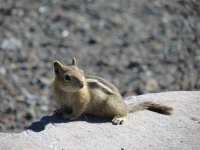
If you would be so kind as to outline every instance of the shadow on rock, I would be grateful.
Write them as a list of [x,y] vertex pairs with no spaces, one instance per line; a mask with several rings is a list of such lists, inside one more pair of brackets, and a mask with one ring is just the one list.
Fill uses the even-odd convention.
[[48,125],[50,123],[55,124],[60,123],[64,123],[80,121],[85,121],[91,123],[101,123],[110,122],[110,119],[106,118],[101,118],[89,115],[84,115],[77,120],[73,121],[67,120],[62,117],[62,115],[53,114],[53,115],[46,116],[42,117],[39,121],[34,122],[26,129],[31,130],[35,132],[40,132],[44,130],[45,130],[46,125]]

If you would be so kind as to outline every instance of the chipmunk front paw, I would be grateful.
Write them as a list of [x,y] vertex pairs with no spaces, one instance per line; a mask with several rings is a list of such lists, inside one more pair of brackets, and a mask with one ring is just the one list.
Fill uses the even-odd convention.
[[56,115],[60,115],[64,116],[65,114],[69,114],[68,115],[72,113],[72,109],[71,109],[67,107],[62,107],[54,111],[55,116]]
[[53,114],[58,115],[63,115],[63,111],[64,113],[63,109],[58,109],[54,111]]

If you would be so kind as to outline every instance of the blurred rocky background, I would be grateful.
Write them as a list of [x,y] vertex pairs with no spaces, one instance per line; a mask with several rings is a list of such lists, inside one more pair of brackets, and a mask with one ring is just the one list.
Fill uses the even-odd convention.
[[50,91],[50,86],[53,76],[52,61],[57,59],[67,64],[71,62],[71,57],[76,56],[79,60],[79,66],[83,68],[86,72],[101,76],[113,82],[120,90],[123,96],[143,94],[143,93],[178,90],[200,90],[200,0],[104,0],[0,0],[0,131],[5,132],[18,131],[22,130],[36,120],[47,114],[52,113],[55,108],[55,104]]

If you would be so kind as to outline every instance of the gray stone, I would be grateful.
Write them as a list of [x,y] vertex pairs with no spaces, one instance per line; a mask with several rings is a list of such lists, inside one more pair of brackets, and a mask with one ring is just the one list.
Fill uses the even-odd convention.
[[170,92],[153,94],[149,94],[138,96],[134,96],[126,98],[125,99],[127,103],[135,103],[143,101],[151,100],[165,104],[173,107],[174,111],[171,117],[148,111],[141,111],[129,115],[128,121],[124,125],[116,126],[105,120],[87,118],[72,122],[68,122],[63,120],[58,117],[48,116],[43,117],[40,121],[33,123],[29,129],[20,133],[0,133],[0,149],[13,150],[38,150],[42,149],[65,150],[94,150],[92,149],[99,150],[118,150],[122,149],[127,150],[200,150],[200,92],[196,91],[190,92],[183,91],[181,92]]
[[15,38],[8,38],[10,39],[5,39],[2,41],[1,48],[4,49],[14,50],[18,49],[22,47],[22,44],[20,40]]

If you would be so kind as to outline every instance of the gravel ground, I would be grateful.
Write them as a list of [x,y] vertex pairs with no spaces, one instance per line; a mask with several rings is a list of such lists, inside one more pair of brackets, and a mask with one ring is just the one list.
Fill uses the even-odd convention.
[[60,60],[65,63],[70,63],[72,57],[75,56],[79,59],[79,65],[88,73],[96,74],[105,78],[111,81],[118,87],[124,96],[131,95],[135,95],[152,92],[179,90],[200,90],[200,0],[194,0],[108,0],[42,0],[0,0],[0,103],[0,131],[19,131],[23,129],[33,121],[38,119],[42,116],[51,112],[56,108],[50,90],[50,86],[53,76],[52,65],[52,61],[56,59]]

